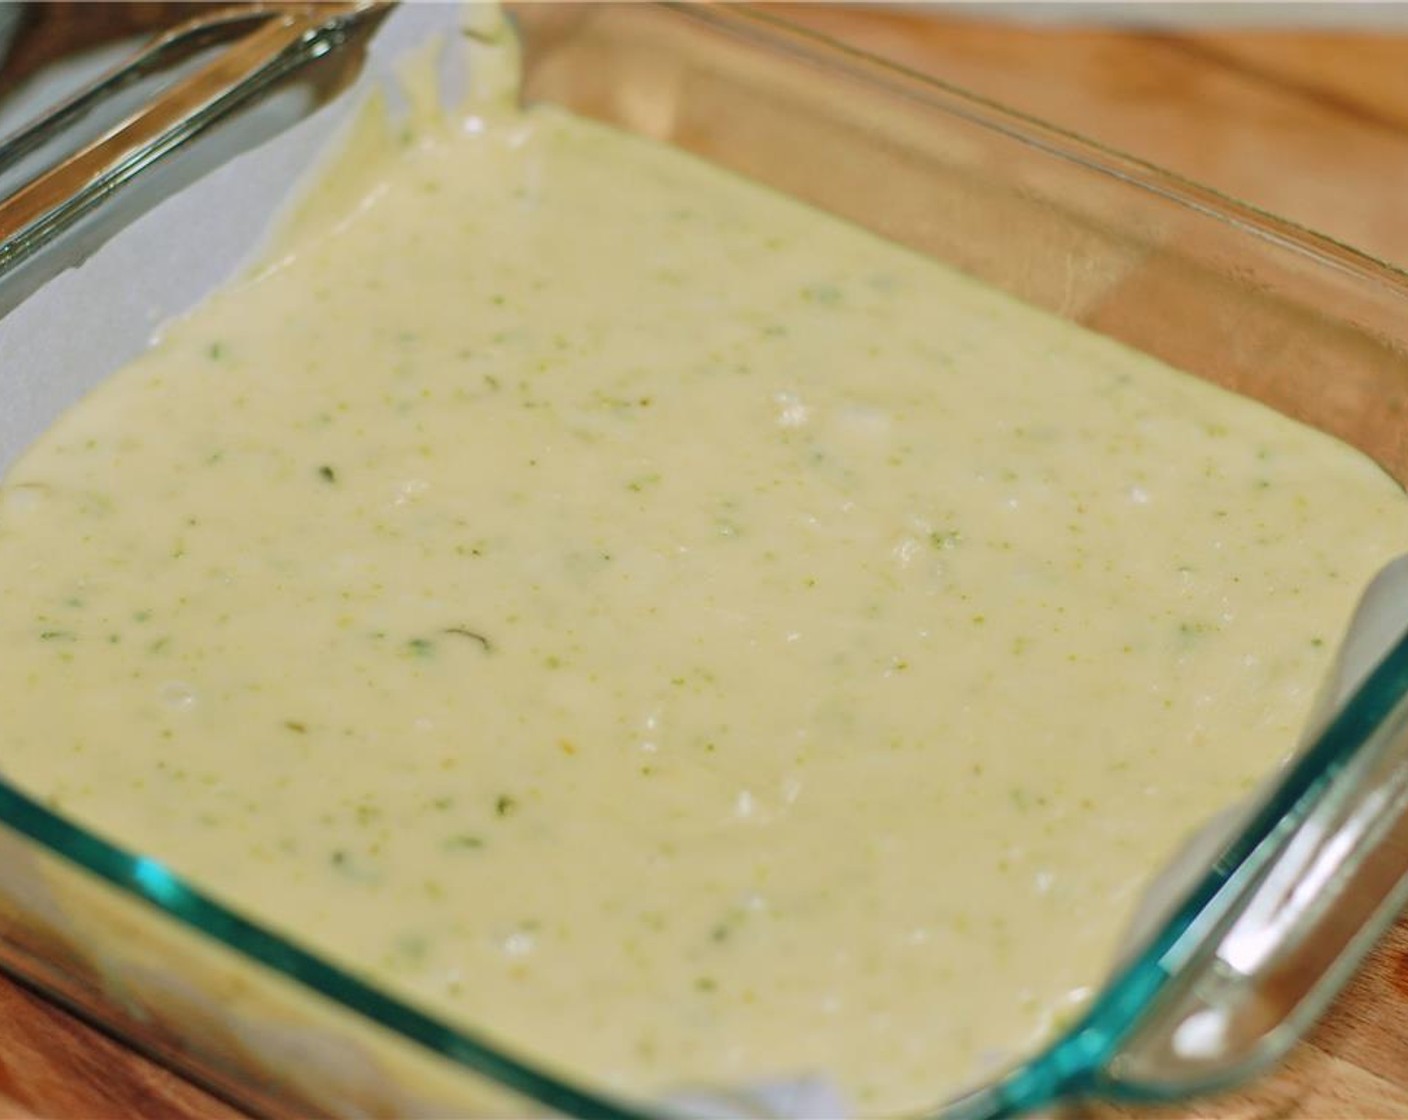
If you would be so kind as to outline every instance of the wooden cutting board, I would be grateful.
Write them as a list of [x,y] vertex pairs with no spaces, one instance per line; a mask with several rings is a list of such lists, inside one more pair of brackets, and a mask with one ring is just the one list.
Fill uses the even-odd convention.
[[[992,7],[935,16],[798,4],[788,13],[825,32],[1122,148],[1398,263],[1408,265],[1408,35],[1371,36],[1315,31],[1087,30],[1049,25],[1025,26]],[[1408,925],[1407,920],[1397,926],[1326,1020],[1281,1069],[1239,1092],[1165,1110],[1090,1109],[1088,1115],[1234,1117],[1261,1120],[1408,1117]],[[241,1114],[0,978],[0,1118],[236,1120]],[[51,6],[46,51],[93,36],[93,13],[116,5]],[[167,5],[139,4],[101,16],[124,27],[149,20]]]

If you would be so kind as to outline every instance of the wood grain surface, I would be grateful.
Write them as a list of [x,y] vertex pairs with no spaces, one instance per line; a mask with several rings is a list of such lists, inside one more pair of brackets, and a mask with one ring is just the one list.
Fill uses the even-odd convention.
[[[1024,25],[1001,11],[980,7],[940,16],[797,4],[791,16],[829,34],[1129,151],[1402,265],[1408,265],[1408,37],[1284,30],[1128,30]],[[1408,1118],[1408,928],[1400,922],[1331,1013],[1283,1067],[1239,1092],[1165,1110],[1092,1108],[1084,1115],[1273,1118]],[[155,1120],[234,1120],[239,1113],[0,978],[0,1118],[49,1117],[66,1120],[135,1116]],[[62,45],[63,32],[49,26],[50,39]]]

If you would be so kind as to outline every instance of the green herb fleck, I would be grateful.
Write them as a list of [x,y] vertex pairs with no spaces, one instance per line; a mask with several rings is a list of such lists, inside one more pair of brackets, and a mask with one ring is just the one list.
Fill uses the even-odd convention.
[[502,794],[496,799],[495,806],[495,813],[500,818],[506,818],[511,816],[517,812],[518,807],[518,803],[516,799],[510,795],[506,794]]
[[444,844],[444,849],[452,851],[462,851],[483,849],[485,842],[481,837],[470,834],[460,834],[448,838]]
[[487,636],[463,626],[446,627],[441,633],[448,635],[461,637],[479,644],[486,653],[492,652],[494,647]]
[[381,810],[375,805],[363,803],[356,806],[354,810],[354,818],[358,826],[362,828],[368,828],[377,823],[381,816]]
[[376,869],[361,862],[345,849],[336,849],[330,855],[330,864],[347,878],[356,882],[369,883],[377,881],[380,876]]
[[805,300],[826,306],[835,305],[841,301],[843,294],[841,288],[834,284],[828,283],[819,283],[802,288],[802,295]]
[[329,484],[336,484],[338,481],[338,475],[336,469],[330,465],[324,464],[318,467],[318,476],[325,482]]
[[643,491],[647,488],[660,482],[660,475],[654,472],[639,476],[633,479],[626,484],[626,488],[632,492],[639,493]]

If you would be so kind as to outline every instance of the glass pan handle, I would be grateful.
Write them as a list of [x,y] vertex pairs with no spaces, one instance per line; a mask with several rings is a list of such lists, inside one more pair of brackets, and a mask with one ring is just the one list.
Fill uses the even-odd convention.
[[18,160],[84,118],[110,96],[144,76],[230,35],[243,34],[219,55],[91,143],[33,177],[0,204],[0,272],[35,253],[76,220],[166,154],[305,63],[336,48],[356,30],[377,23],[391,5],[383,2],[348,2],[299,5],[224,11],[205,16],[161,37],[132,60],[0,145],[0,162]]
[[[1169,959],[1171,984],[1097,1079],[1101,1089],[1120,1096],[1170,1097],[1230,1084],[1282,1056],[1326,1008],[1370,948],[1408,902],[1408,560],[1392,562],[1370,586],[1351,625],[1322,699],[1321,711],[1335,714],[1317,721],[1308,751],[1322,751],[1335,762],[1313,781],[1228,882],[1231,902],[1212,915],[1204,928],[1191,928]],[[1296,780],[1295,769],[1313,761],[1302,755],[1267,801]],[[1337,743],[1359,745],[1340,756]]]

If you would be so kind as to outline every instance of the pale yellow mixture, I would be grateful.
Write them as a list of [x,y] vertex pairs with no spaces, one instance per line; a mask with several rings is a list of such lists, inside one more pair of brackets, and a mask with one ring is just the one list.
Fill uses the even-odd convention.
[[671,151],[545,110],[478,130],[410,135],[398,157],[343,175],[276,265],[216,297],[70,414],[12,471],[0,505],[0,769],[57,806],[378,980],[589,1082],[640,1094],[822,1070],[868,1111],[934,1102],[992,1061],[1046,1037],[1099,983],[1142,880],[1201,817],[1246,791],[1291,749],[1356,594],[1382,561],[1408,547],[1408,504],[1373,464],[1329,439],[1020,305],[937,265]]

